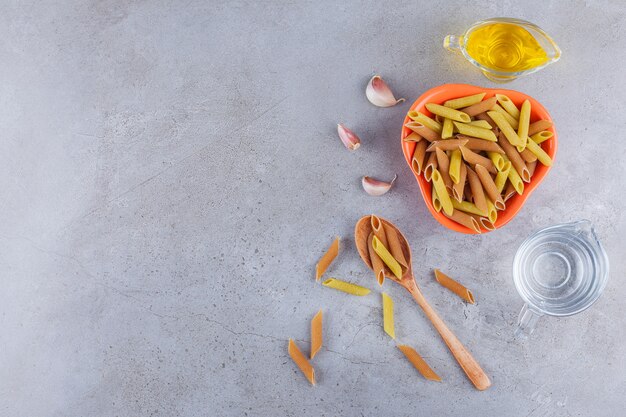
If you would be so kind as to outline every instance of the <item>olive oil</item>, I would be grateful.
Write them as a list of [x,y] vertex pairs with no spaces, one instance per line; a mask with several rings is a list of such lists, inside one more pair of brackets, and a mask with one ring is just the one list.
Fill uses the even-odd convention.
[[477,28],[469,33],[464,42],[466,51],[478,64],[496,71],[516,72],[524,71],[544,65],[550,60],[546,52],[532,34],[528,32],[525,28],[515,24],[505,23],[494,23]]

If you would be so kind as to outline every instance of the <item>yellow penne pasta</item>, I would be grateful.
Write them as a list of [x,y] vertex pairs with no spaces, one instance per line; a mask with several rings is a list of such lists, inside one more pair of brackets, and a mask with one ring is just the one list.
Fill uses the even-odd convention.
[[497,171],[501,171],[505,163],[505,161],[503,155],[499,153],[495,152],[487,152],[487,155],[495,167]]
[[452,197],[459,202],[463,200],[463,192],[465,187],[466,181],[466,167],[465,163],[461,163],[460,166],[459,183],[453,184],[453,188]]
[[528,136],[531,136],[535,134],[548,129],[553,126],[553,123],[547,120],[541,120],[534,122],[529,125]]
[[475,231],[477,233],[481,233],[480,225],[478,221],[475,220],[472,216],[465,213],[459,210],[454,210],[453,215],[449,215],[444,212],[444,215],[454,221],[470,229]]
[[413,121],[404,125],[420,136],[426,140],[430,142],[441,139],[440,134],[429,128],[420,122]]
[[475,170],[480,180],[486,195],[487,195],[497,210],[504,210],[505,207],[504,202],[488,170],[484,166],[480,165],[476,165]]
[[500,105],[497,104],[493,107],[492,111],[499,112],[502,116],[509,124],[513,129],[517,129],[519,125],[519,123],[517,119],[510,115],[507,111],[503,109]]
[[447,139],[453,136],[453,129],[454,127],[452,119],[446,118],[445,118],[443,122],[442,127],[441,138],[443,139]]
[[498,190],[499,193],[501,194],[508,178],[508,174],[510,169],[511,169],[511,165],[510,161],[506,161],[505,163],[503,159],[503,168],[499,170],[494,181]]
[[484,157],[470,150],[465,147],[461,146],[460,149],[463,159],[469,164],[473,166],[477,165],[481,165],[486,168],[489,172],[496,173],[497,171],[495,166],[490,159]]
[[395,331],[394,318],[393,301],[390,296],[383,292],[382,295],[383,309],[383,313],[384,331],[393,339],[395,339]]
[[[540,145],[531,140],[527,142],[527,149],[535,155],[536,155],[538,161],[542,164],[546,166],[552,166],[552,161],[548,154],[542,149]],[[533,161],[528,161],[531,162]]]
[[452,199],[452,203],[455,210],[459,210],[470,214],[475,214],[479,216],[486,216],[487,212],[482,211],[476,207],[476,205],[470,202],[466,201],[462,201],[460,202]]
[[459,133],[476,138],[479,138],[495,142],[497,138],[493,131],[491,130],[478,127],[462,123],[453,122],[455,127],[458,129]]
[[488,113],[480,113],[475,116],[475,118],[478,120],[482,120],[488,122],[491,127],[491,129],[493,129],[497,127],[495,123],[487,114]]
[[518,137],[516,132],[513,128],[505,119],[501,114],[495,111],[491,111],[487,113],[494,121],[500,130],[508,140],[510,144],[514,146],[521,145],[522,143],[521,139]]
[[487,213],[488,209],[486,199],[482,185],[479,178],[475,172],[470,168],[466,166],[467,172],[467,178],[470,186],[473,202],[478,208],[482,213]]
[[454,99],[448,100],[444,103],[444,106],[454,109],[458,109],[474,105],[481,102],[486,94],[487,93],[481,93],[473,95],[467,96]]
[[453,183],[455,184],[459,183],[461,174],[460,171],[461,171],[462,155],[460,149],[456,149],[452,151],[450,158],[449,175]]
[[518,194],[523,194],[524,188],[524,182],[520,176],[519,175],[516,169],[512,168],[511,167],[508,174],[508,178],[513,187]]
[[[444,151],[458,149],[459,146],[465,145],[468,141],[468,139],[448,139],[446,140],[440,140],[433,142],[427,147],[426,152],[434,152],[438,148]],[[492,143],[494,142],[482,141],[485,142]]]
[[432,187],[431,190],[431,194],[432,202],[434,209],[438,212],[440,212],[442,208],[441,203],[437,195],[436,191],[434,187]]
[[508,96],[501,94],[496,94],[496,98],[497,98],[499,104],[514,118],[519,120],[520,116],[520,111],[511,100]]
[[321,348],[323,343],[323,317],[322,310],[319,310],[313,318],[311,322],[311,346],[310,359],[313,359],[314,357]]
[[435,152],[434,152],[430,154],[430,155],[427,162],[423,172],[424,172],[424,178],[428,181],[430,182],[432,178],[432,173],[438,166],[437,156]]
[[443,126],[438,122],[429,117],[422,113],[417,111],[410,111],[408,114],[409,117],[415,121],[420,123],[432,130],[440,134]]
[[497,98],[493,97],[479,103],[466,107],[459,109],[462,111],[472,117],[485,112],[491,110],[497,102]]
[[471,120],[470,116],[460,111],[447,107],[433,103],[427,103],[425,106],[430,112],[436,115],[456,121],[464,123],[469,123]]
[[436,148],[436,152],[438,163],[438,169],[441,174],[441,176],[448,191],[449,194],[452,189],[452,181],[449,175],[449,159],[446,153],[439,148]]
[[331,288],[353,295],[360,296],[364,296],[370,293],[369,289],[358,285],[347,282],[334,278],[329,278],[321,284],[325,286]]
[[422,137],[415,132],[411,132],[408,136],[403,139],[404,142],[420,142],[422,139]]
[[373,248],[372,242],[373,240],[374,234],[372,231],[368,237],[368,251],[373,270],[375,274],[379,286],[383,285],[385,278],[385,270],[384,263],[376,253]]
[[540,132],[535,134],[531,136],[530,135],[530,139],[534,141],[536,144],[540,144],[549,139],[553,136],[553,133],[549,131],[542,131]]
[[436,281],[444,287],[452,292],[464,300],[472,304],[475,304],[475,300],[473,295],[471,291],[461,284],[447,275],[443,273],[438,269],[434,269]]
[[487,198],[487,202],[488,210],[487,219],[491,221],[491,222],[495,222],[497,218],[497,210],[494,205],[489,198],[488,200]]
[[408,265],[400,240],[400,238],[395,229],[391,228],[388,226],[384,226],[387,239],[388,243],[387,247],[393,258],[401,265],[402,269],[402,276],[408,267]]
[[412,168],[418,175],[421,174],[424,164],[426,152],[427,145],[427,141],[421,141],[416,144],[411,163]]
[[525,100],[522,105],[520,110],[519,117],[519,124],[517,130],[518,137],[522,140],[528,137],[528,133],[530,118],[531,109],[531,105],[529,100]]
[[330,247],[322,257],[319,261],[316,266],[316,281],[319,281],[322,276],[328,267],[336,257],[338,255],[339,247],[339,237],[336,237]]
[[492,126],[488,121],[484,120],[473,120],[468,123],[468,125],[479,127],[487,129],[492,129]]
[[374,250],[387,266],[392,273],[400,280],[402,279],[402,268],[396,259],[395,260],[389,251],[375,235],[372,242],[372,246]]
[[312,385],[315,385],[315,373],[314,369],[302,352],[299,349],[293,340],[289,338],[288,347],[288,352],[290,356],[294,362]]
[[399,350],[400,350],[419,373],[425,378],[429,380],[441,382],[441,379],[415,350],[409,346],[405,345],[398,345]]
[[446,188],[446,186],[440,173],[437,169],[434,169],[432,175],[432,180],[433,186],[436,190],[437,194],[442,206],[442,208],[445,214],[450,215],[454,212],[451,200]]

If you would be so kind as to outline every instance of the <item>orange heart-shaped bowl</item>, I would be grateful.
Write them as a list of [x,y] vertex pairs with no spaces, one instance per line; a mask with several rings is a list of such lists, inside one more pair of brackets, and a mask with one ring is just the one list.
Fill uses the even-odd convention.
[[[442,104],[446,101],[452,99],[480,93],[486,93],[485,99],[492,97],[496,94],[503,94],[508,96],[519,108],[525,100],[529,100],[531,104],[531,114],[530,119],[531,123],[541,119],[553,121],[546,109],[535,99],[518,91],[495,88],[485,88],[464,84],[445,84],[429,90],[420,96],[409,109],[419,111],[429,116],[434,116],[424,107],[428,103]],[[551,167],[538,163],[529,183],[524,183],[524,192],[520,195],[516,194],[506,202],[506,208],[498,213],[497,219],[494,225],[496,230],[506,224],[517,214],[531,194],[546,176]],[[477,232],[450,219],[434,209],[431,196],[431,183],[427,181],[422,174],[418,174],[412,170],[417,180],[423,198],[429,210],[435,219],[444,226],[455,231],[468,234],[477,234]],[[401,137],[401,144],[406,161],[410,168],[413,154],[416,145],[415,142],[405,142],[403,139],[413,132],[405,125],[412,120],[407,115],[404,120]],[[554,125],[548,129],[554,135],[540,145],[550,157],[554,162],[557,149],[557,134]],[[489,231],[485,229],[480,229],[483,233]]]

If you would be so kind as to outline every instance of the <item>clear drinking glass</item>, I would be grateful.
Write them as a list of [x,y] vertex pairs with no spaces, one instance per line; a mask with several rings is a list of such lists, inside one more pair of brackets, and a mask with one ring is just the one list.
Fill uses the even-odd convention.
[[524,241],[518,250],[514,259],[513,274],[516,288],[525,303],[521,311],[515,332],[515,336],[526,336],[532,333],[539,318],[544,315],[557,316],[569,316],[580,312],[588,308],[597,300],[604,289],[608,280],[609,266],[608,256],[598,240],[590,221],[582,220],[576,222],[552,226],[535,232]]

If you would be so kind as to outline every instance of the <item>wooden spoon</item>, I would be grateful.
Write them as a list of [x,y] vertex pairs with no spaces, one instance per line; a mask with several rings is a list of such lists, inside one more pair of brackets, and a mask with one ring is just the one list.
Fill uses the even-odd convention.
[[[408,266],[401,280],[397,279],[389,270],[385,268],[385,276],[401,285],[409,291],[439,333],[453,355],[475,387],[479,390],[485,390],[492,384],[489,378],[469,352],[445,324],[428,303],[417,285],[413,274],[411,262],[411,251],[407,240],[396,226],[384,219],[380,219],[387,230],[392,230],[396,232],[399,238]],[[371,216],[364,216],[357,223],[355,227],[355,240],[357,249],[361,257],[370,269],[372,268],[367,244],[369,235],[372,231]]]

